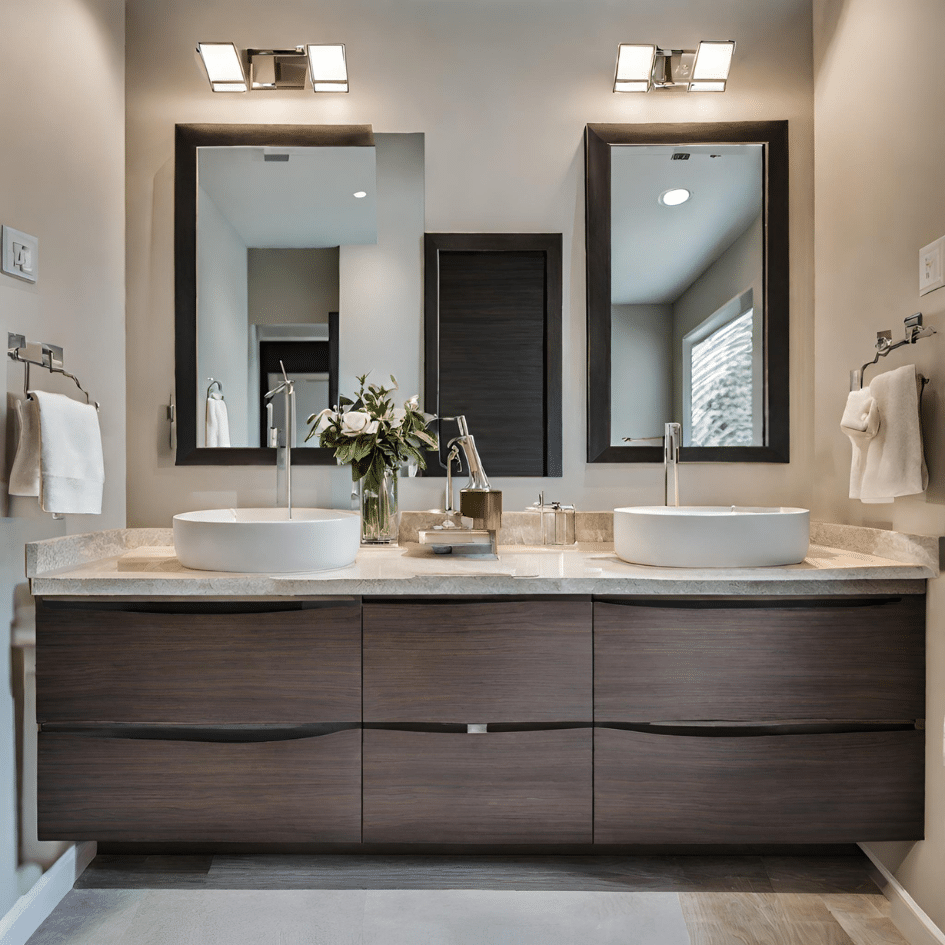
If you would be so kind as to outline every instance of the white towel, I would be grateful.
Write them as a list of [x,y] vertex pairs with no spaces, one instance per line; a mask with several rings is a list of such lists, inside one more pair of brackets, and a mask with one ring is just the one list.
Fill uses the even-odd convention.
[[891,503],[895,497],[920,493],[927,488],[928,480],[919,421],[918,383],[914,364],[877,376],[865,391],[857,392],[861,397],[850,396],[841,426],[853,445],[853,456],[851,464],[850,496],[868,504]]
[[15,404],[18,430],[17,448],[11,472],[8,491],[10,495],[38,497],[40,493],[40,432],[37,402],[32,399],[16,400]]
[[230,439],[227,411],[225,400],[212,398],[207,398],[206,407],[206,447],[230,447]]
[[54,513],[101,514],[104,479],[104,463],[97,409],[93,405],[81,403],[67,396],[41,391],[34,391],[30,394],[37,400],[40,432],[40,506],[44,511]]

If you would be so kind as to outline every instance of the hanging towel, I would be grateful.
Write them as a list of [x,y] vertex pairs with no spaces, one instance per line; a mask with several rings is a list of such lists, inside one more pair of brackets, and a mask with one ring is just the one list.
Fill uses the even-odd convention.
[[206,447],[230,447],[230,440],[227,410],[225,400],[212,398],[207,398],[206,407]]
[[38,497],[40,493],[40,433],[37,402],[32,399],[16,400],[15,405],[18,429],[18,436],[16,452],[11,472],[8,491],[10,495]]
[[852,450],[849,494],[851,498],[859,498],[869,442],[876,436],[880,425],[880,414],[875,399],[868,388],[850,392],[841,422],[841,429],[851,441]]
[[[863,419],[863,402],[859,406],[862,431],[844,425],[844,431],[853,443],[850,496],[868,504],[891,503],[895,497],[920,493],[927,488],[928,480],[919,421],[919,404],[918,381],[914,365],[908,365],[876,377],[867,389],[879,416],[870,420],[870,408]],[[848,410],[844,414],[844,420],[856,420],[856,401],[851,412],[848,398]]]
[[31,396],[37,400],[40,437],[40,506],[44,511],[54,513],[101,514],[104,479],[104,463],[98,413],[94,406],[81,403],[67,396],[41,391],[32,391]]

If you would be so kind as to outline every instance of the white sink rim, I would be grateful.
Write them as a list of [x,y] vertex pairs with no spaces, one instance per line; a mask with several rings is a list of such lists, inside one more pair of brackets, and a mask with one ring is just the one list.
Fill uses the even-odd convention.
[[655,506],[622,507],[614,510],[614,542],[617,556],[630,563],[661,567],[686,568],[746,568],[786,566],[803,562],[809,548],[810,510],[790,507],[751,507],[730,505],[677,507]]
[[181,513],[173,517],[174,544],[178,558],[183,566],[194,570],[236,573],[301,573],[342,569],[353,564],[360,548],[360,516],[357,512],[314,508],[294,508],[290,519],[286,508],[232,508],[203,510]]

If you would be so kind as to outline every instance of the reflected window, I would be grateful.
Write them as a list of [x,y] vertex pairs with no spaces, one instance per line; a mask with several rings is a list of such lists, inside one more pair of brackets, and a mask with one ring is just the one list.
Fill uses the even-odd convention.
[[752,446],[756,441],[756,401],[754,359],[755,339],[757,335],[751,289],[712,314],[683,338],[684,390],[684,446]]

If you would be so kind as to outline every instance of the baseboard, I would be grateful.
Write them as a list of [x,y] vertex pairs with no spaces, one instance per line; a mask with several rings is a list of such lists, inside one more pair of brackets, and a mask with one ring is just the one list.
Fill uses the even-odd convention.
[[20,897],[7,914],[0,919],[0,945],[24,945],[72,888],[75,882],[96,855],[98,845],[93,841],[85,841],[69,848],[42,876],[27,893]]
[[879,860],[866,844],[858,844],[877,870],[874,879],[891,905],[891,919],[906,939],[913,945],[945,945],[945,935],[885,866]]

